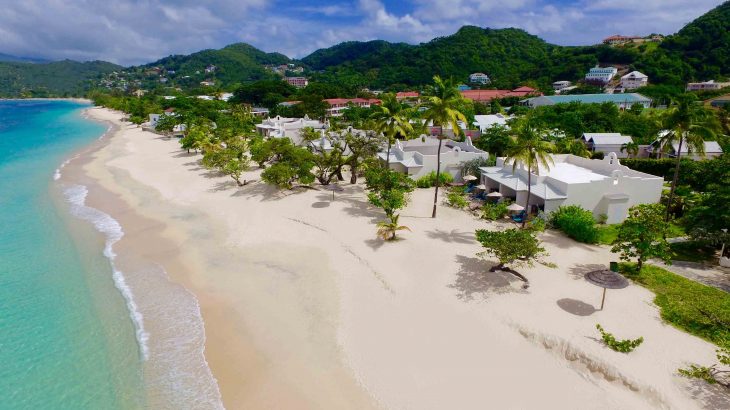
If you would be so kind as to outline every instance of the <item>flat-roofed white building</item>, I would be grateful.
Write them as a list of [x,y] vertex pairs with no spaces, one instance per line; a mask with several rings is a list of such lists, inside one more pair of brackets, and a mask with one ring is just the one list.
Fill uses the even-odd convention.
[[475,115],[473,125],[477,127],[482,133],[493,126],[498,125],[507,127],[507,121],[513,117],[500,114],[493,114],[491,115]]
[[599,84],[604,85],[611,81],[618,72],[617,68],[613,67],[599,67],[597,66],[590,69],[588,73],[585,76],[585,81],[589,83],[595,84]]
[[[663,186],[663,178],[635,171],[621,164],[615,153],[611,153],[602,160],[592,160],[568,154],[551,155],[553,162],[548,169],[542,168],[532,172],[530,200],[532,211],[537,208],[549,213],[564,205],[577,205],[592,212],[597,219],[602,215],[607,215],[607,224],[620,223],[625,219],[629,208],[634,205],[659,202]],[[524,206],[527,201],[527,171],[522,165],[513,170],[513,165],[502,157],[497,159],[496,167],[481,167],[481,183],[485,185],[489,192],[499,191],[503,197],[509,198]]]
[[648,83],[648,76],[640,72],[636,71],[633,71],[621,77],[621,83],[620,81],[621,88],[627,90],[631,90],[646,86]]
[[568,87],[572,86],[572,83],[569,81],[562,80],[564,81],[554,81],[552,85],[555,92],[560,91]]
[[278,116],[271,118],[267,118],[255,126],[257,134],[269,138],[289,138],[293,143],[298,145],[302,143],[301,132],[303,128],[311,128],[318,130],[327,129],[328,125],[317,120],[312,120],[306,116],[303,118],[289,118]]
[[[406,141],[397,140],[395,144],[391,147],[389,165],[390,169],[407,174],[413,178],[417,179],[437,169],[438,139],[423,135],[419,138]],[[489,159],[488,153],[473,146],[471,138],[467,137],[465,142],[458,142],[448,139],[442,141],[441,156],[441,172],[451,174],[455,181],[462,181],[461,170],[464,162],[479,158]],[[387,152],[383,151],[378,154],[380,160],[385,163],[388,157]]]
[[621,150],[622,146],[633,142],[632,136],[625,136],[618,133],[584,133],[582,136],[582,140],[590,151],[595,152],[602,152],[606,154],[613,152],[620,158],[625,158],[628,156],[627,152]]
[[481,84],[488,84],[492,81],[491,80],[487,74],[479,72],[480,73],[473,73],[469,75],[469,81],[470,83]]
[[710,81],[700,82],[688,83],[686,89],[688,91],[695,91],[714,90],[718,90],[726,87],[730,87],[730,82],[716,82],[713,80],[708,80]]

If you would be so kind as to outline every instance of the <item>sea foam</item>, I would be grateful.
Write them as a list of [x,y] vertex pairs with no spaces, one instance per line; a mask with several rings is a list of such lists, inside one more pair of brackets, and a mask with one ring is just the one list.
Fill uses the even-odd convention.
[[112,246],[121,239],[124,235],[121,225],[109,215],[94,208],[85,205],[88,190],[86,186],[80,185],[71,185],[64,192],[66,200],[71,204],[71,212],[75,217],[92,223],[98,231],[107,236],[103,253],[109,260],[112,268],[115,287],[119,290],[126,302],[134,327],[142,359],[146,361],[149,355],[148,341],[149,336],[144,327],[144,319],[139,310],[133,294],[125,279],[123,272],[116,268],[114,261],[116,257]]

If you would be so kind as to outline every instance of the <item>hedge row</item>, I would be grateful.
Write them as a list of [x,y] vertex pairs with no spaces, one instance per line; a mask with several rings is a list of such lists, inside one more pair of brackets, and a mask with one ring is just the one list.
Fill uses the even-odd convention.
[[[693,190],[703,192],[707,191],[707,185],[723,179],[721,178],[730,171],[730,159],[725,156],[716,159],[695,161],[688,159],[681,160],[680,166],[679,185],[689,185]],[[664,158],[662,159],[621,159],[621,164],[625,165],[634,170],[662,177],[667,181],[671,181],[673,177],[676,160],[671,158]]]

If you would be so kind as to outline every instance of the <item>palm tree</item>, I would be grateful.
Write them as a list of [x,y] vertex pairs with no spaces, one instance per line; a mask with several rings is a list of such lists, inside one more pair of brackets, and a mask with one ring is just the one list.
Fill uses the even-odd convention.
[[[519,164],[526,167],[528,176],[527,187],[527,198],[525,206],[525,210],[529,212],[530,199],[531,193],[531,177],[533,169],[539,175],[539,166],[543,166],[548,170],[553,161],[549,154],[552,152],[553,145],[545,139],[546,134],[544,130],[533,126],[530,122],[530,118],[526,118],[517,122],[513,128],[514,133],[513,142],[506,152],[505,162],[513,161],[513,174]],[[524,228],[526,223],[527,217],[522,220],[522,228]]]
[[629,157],[634,157],[638,155],[639,149],[639,145],[636,143],[634,141],[622,144],[621,148],[621,152],[626,152]]
[[406,226],[402,226],[398,224],[399,217],[398,213],[390,216],[390,222],[384,221],[378,222],[377,226],[378,228],[377,235],[384,240],[396,240],[396,232],[400,230],[411,230]]
[[663,128],[668,131],[660,137],[659,144],[667,149],[677,143],[674,174],[668,199],[665,220],[669,222],[671,205],[678,180],[683,146],[686,144],[688,152],[694,152],[704,156],[704,140],[714,140],[716,136],[715,132],[718,128],[718,123],[715,115],[702,105],[697,103],[694,95],[686,94],[678,97],[675,101],[665,112],[662,119]]
[[432,219],[436,217],[437,204],[438,200],[438,192],[440,184],[440,160],[443,137],[443,127],[450,125],[452,128],[455,136],[461,132],[458,121],[467,122],[465,115],[459,109],[463,102],[463,98],[453,79],[443,80],[438,76],[433,76],[434,83],[427,91],[424,96],[425,100],[423,105],[426,109],[422,115],[427,122],[431,121],[434,126],[441,126],[441,133],[438,137],[439,142],[437,154],[437,161],[436,182],[432,215]]
[[579,139],[575,139],[566,136],[559,139],[556,143],[556,152],[564,154],[570,154],[578,156],[585,158],[591,158],[591,153],[588,149],[583,141]]
[[373,130],[384,135],[388,143],[386,162],[386,168],[389,168],[389,158],[391,147],[398,135],[406,136],[412,132],[413,128],[408,119],[409,115],[408,110],[402,103],[398,101],[394,93],[389,93],[382,96],[380,105],[375,106],[374,110],[370,118],[373,122]]

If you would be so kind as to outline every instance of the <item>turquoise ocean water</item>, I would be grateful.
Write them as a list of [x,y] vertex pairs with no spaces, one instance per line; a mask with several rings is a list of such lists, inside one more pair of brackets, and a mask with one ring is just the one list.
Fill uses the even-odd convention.
[[115,281],[109,260],[102,251],[109,240],[90,224],[77,219],[76,226],[65,209],[53,201],[61,188],[54,184],[54,174],[70,156],[102,135],[107,126],[84,119],[81,115],[85,105],[66,101],[0,101],[0,409],[108,409],[144,407],[143,359],[144,353],[139,344],[139,330],[130,316],[128,304]]

